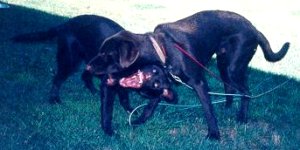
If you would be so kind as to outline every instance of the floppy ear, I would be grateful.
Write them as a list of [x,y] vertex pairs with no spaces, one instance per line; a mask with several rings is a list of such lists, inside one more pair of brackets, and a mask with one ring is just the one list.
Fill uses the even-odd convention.
[[139,42],[139,36],[133,33],[123,30],[125,31],[121,31],[116,34],[105,40],[101,47],[100,52],[101,53],[105,55],[108,55],[113,56],[115,62],[119,64],[121,68],[127,68],[133,64],[137,59],[139,56],[139,51],[137,47]]
[[140,53],[139,52],[138,46],[139,36],[129,31],[123,30],[125,31],[120,31],[115,37],[115,38],[118,42],[119,46],[118,48],[119,58],[119,63],[122,68],[127,68],[133,64],[137,59],[138,58]]
[[119,62],[121,67],[123,68],[127,68],[133,64],[137,59],[139,56],[139,51],[135,46],[134,44],[127,41],[126,43],[122,43],[120,47],[119,48]]

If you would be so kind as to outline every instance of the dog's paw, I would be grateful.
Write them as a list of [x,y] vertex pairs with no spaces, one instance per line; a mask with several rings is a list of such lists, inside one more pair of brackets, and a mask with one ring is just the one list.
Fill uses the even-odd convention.
[[238,115],[237,113],[237,122],[240,123],[245,124],[249,121],[248,120],[246,116],[239,113]]
[[238,117],[237,120],[237,122],[241,124],[245,124],[248,123],[248,119]]
[[133,125],[140,125],[145,123],[145,120],[143,119],[137,119],[133,121],[130,123]]
[[99,90],[94,87],[87,87],[90,92],[94,95],[97,93],[99,93]]
[[114,135],[114,131],[111,129],[104,129],[104,133],[109,136],[113,136]]
[[[131,114],[134,109],[130,106],[123,106],[124,110],[129,114]],[[133,115],[137,115],[139,114],[135,111],[134,113],[133,111]]]
[[225,108],[227,109],[231,108],[232,104],[232,101],[228,100],[225,102]]
[[51,104],[61,104],[61,101],[59,97],[57,96],[53,97],[50,97],[49,102]]
[[219,141],[220,139],[220,133],[218,132],[214,133],[207,133],[209,134],[205,137],[210,140],[215,140]]

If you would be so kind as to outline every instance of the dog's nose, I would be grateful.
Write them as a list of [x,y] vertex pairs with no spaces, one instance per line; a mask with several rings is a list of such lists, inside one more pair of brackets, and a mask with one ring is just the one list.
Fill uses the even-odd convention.
[[92,71],[92,67],[89,65],[87,65],[86,68],[87,71],[91,72]]

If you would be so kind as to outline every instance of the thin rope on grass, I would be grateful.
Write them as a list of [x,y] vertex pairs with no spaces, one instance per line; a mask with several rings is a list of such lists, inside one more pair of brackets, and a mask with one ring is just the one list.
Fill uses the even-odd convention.
[[286,81],[282,83],[267,91],[263,93],[259,94],[255,96],[252,96],[249,98],[253,99],[263,96],[279,88],[284,85],[290,81],[292,80],[290,79],[286,80]]
[[[272,92],[281,87],[290,81],[292,80],[290,79],[289,79],[284,82],[267,91],[257,95],[253,96],[238,94],[229,94],[213,92],[207,92],[211,95],[220,96],[226,96],[243,97],[247,97],[251,99],[255,99],[263,96]],[[188,109],[196,107],[200,107],[201,106],[200,104],[196,105],[181,105],[175,104],[159,103],[158,105],[162,106],[179,107],[183,108]],[[147,105],[146,103],[145,103],[138,106],[134,109],[133,110],[129,115],[128,120],[129,125],[132,126],[131,121],[132,116],[138,109]],[[217,104],[226,102],[226,99],[219,99],[221,100],[216,100],[211,103],[213,104]]]

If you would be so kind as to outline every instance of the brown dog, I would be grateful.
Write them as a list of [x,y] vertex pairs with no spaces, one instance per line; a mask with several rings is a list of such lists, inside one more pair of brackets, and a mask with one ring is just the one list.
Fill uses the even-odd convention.
[[[124,29],[117,23],[107,18],[101,16],[91,15],[81,15],[70,19],[64,23],[57,26],[51,28],[45,31],[41,31],[37,32],[18,35],[12,38],[13,41],[18,42],[38,42],[55,39],[56,37],[57,43],[57,53],[56,57],[57,67],[57,71],[54,77],[49,102],[52,103],[61,103],[59,92],[62,85],[66,80],[70,76],[76,72],[82,63],[88,63],[91,59],[97,55],[99,48],[105,39],[114,34]],[[84,81],[85,85],[92,93],[96,93],[96,89],[92,81],[93,76],[89,72],[85,71],[82,74],[82,80]]]
[[[12,38],[15,42],[39,42],[56,38],[57,40],[57,72],[54,77],[49,99],[50,103],[62,103],[59,94],[60,88],[66,79],[77,71],[77,70],[81,64],[89,62],[93,57],[97,55],[99,48],[104,40],[110,36],[124,29],[118,24],[112,20],[101,16],[91,15],[83,15],[75,17],[62,24],[44,31],[37,32],[18,35]],[[104,101],[101,106],[101,111],[106,113],[101,113],[103,120],[110,120],[101,122],[105,124],[111,124],[111,119],[105,119],[112,117],[114,95],[118,95],[120,103],[127,112],[131,112],[133,109],[129,103],[128,87],[132,90],[137,91],[143,96],[150,99],[142,114],[137,119],[132,122],[134,124],[139,124],[143,123],[152,115],[154,110],[160,101],[163,100],[170,103],[177,103],[177,98],[176,93],[174,93],[170,86],[170,83],[165,72],[161,67],[153,65],[147,65],[131,71],[126,74],[111,76],[98,76],[102,80],[100,89],[101,93],[101,101]],[[93,75],[85,70],[82,74],[82,79],[84,82],[86,87],[93,93],[97,91],[92,81]],[[111,134],[114,132],[105,130],[105,133]]]
[[[289,43],[285,43],[279,52],[275,53],[272,51],[268,41],[263,34],[256,29],[247,19],[235,13],[226,11],[203,11],[172,23],[160,24],[155,28],[154,33],[140,34],[136,34],[126,31],[122,31],[105,41],[101,48],[98,58],[94,58],[89,64],[90,68],[94,68],[94,74],[105,74],[116,73],[143,65],[150,64],[162,64],[173,75],[175,75],[193,88],[199,97],[203,107],[208,126],[208,138],[216,139],[220,139],[220,135],[212,104],[208,94],[209,88],[206,80],[204,76],[205,70],[203,66],[207,65],[213,54],[217,54],[217,63],[219,71],[225,87],[225,93],[233,93],[237,91],[244,95],[241,99],[241,106],[236,120],[243,122],[247,122],[247,115],[249,104],[249,97],[245,96],[250,94],[246,79],[247,66],[252,58],[258,45],[262,48],[265,57],[267,61],[274,62],[278,61],[286,55],[289,47]],[[226,106],[229,107],[232,102],[232,96],[227,96]],[[102,60],[110,60],[110,63],[102,63]],[[114,53],[117,49],[118,54]]]

